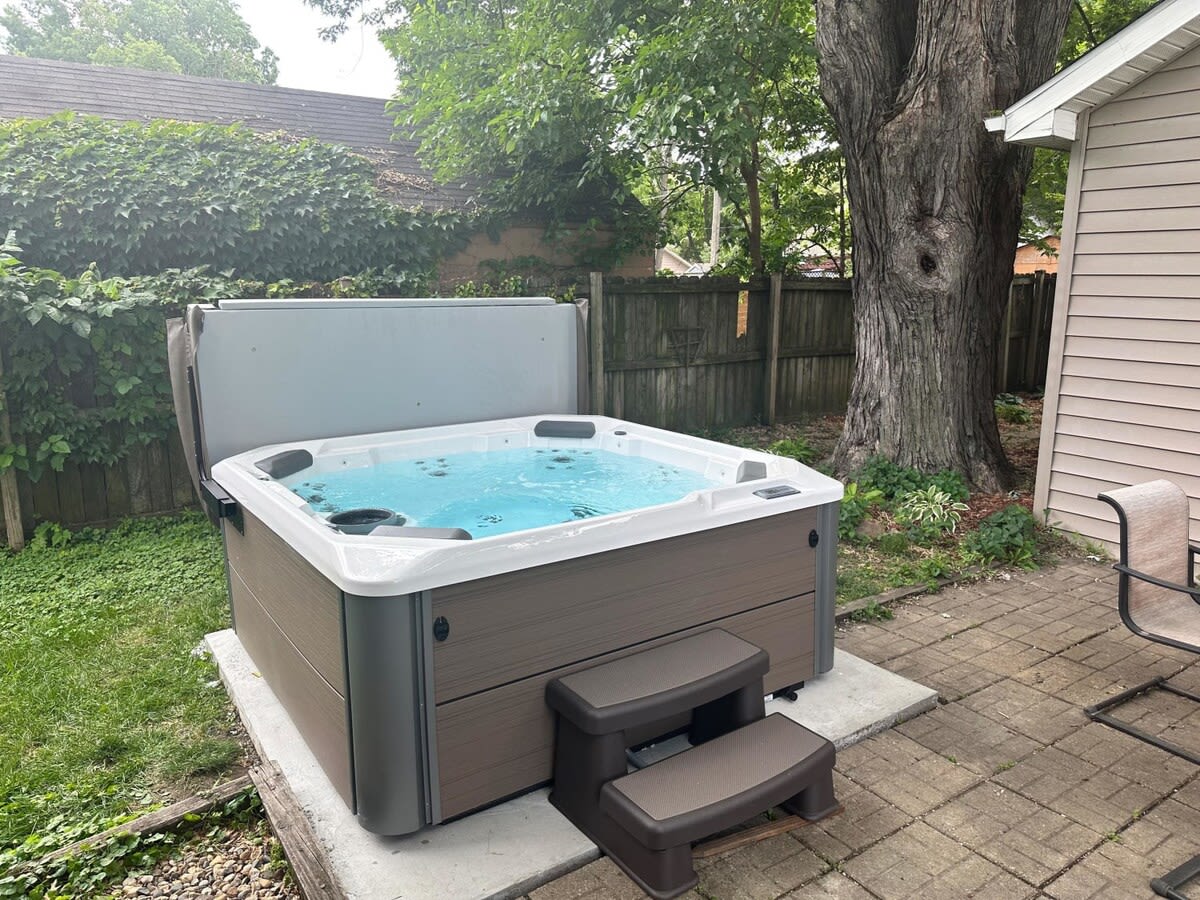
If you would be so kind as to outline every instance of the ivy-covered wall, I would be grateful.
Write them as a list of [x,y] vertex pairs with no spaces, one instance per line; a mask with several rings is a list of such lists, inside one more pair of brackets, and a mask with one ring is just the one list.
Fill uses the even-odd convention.
[[113,464],[137,448],[162,440],[176,427],[166,363],[165,319],[180,313],[187,303],[251,296],[281,297],[412,296],[423,291],[410,274],[387,268],[329,282],[282,281],[266,283],[209,274],[204,269],[172,270],[153,276],[103,277],[93,265],[76,278],[52,270],[24,265],[11,235],[0,248],[0,356],[4,374],[0,381],[0,414],[8,413],[14,439],[0,448],[0,471],[13,466],[36,480],[48,466],[60,470],[65,462]]
[[475,224],[459,213],[403,209],[378,192],[374,164],[348,149],[280,134],[264,135],[241,127],[173,122],[122,123],[67,113],[47,119],[0,122],[0,235],[15,229],[27,263],[73,273],[94,261],[103,274],[138,275],[203,265],[241,277],[265,280],[330,280],[351,272],[392,267],[418,278],[431,274],[442,256],[464,245]]

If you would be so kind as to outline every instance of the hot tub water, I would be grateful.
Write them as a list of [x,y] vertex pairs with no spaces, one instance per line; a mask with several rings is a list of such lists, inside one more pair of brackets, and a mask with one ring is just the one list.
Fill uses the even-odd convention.
[[323,516],[358,507],[387,507],[401,514],[410,526],[436,528],[462,528],[481,538],[677,501],[692,491],[714,487],[720,482],[694,471],[651,460],[593,448],[563,448],[529,448],[420,457],[312,475],[305,479],[303,472],[283,482]]

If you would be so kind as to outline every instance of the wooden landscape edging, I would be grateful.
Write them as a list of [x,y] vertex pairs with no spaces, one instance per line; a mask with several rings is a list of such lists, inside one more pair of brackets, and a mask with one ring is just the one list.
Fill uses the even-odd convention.
[[810,825],[822,823],[844,812],[844,806],[839,803],[834,810],[820,820],[810,821],[798,815],[790,815],[697,844],[692,853],[694,859],[702,859],[718,855],[785,833]]
[[345,900],[345,895],[334,880],[326,852],[313,831],[312,826],[276,765],[264,763],[250,769],[250,777],[258,791],[271,828],[282,846],[304,900]]
[[127,822],[64,846],[42,857],[24,868],[36,869],[55,861],[76,855],[89,849],[100,847],[113,838],[128,834],[142,835],[172,830],[188,817],[208,812],[229,801],[252,786],[250,775],[246,775],[217,785],[207,790]]

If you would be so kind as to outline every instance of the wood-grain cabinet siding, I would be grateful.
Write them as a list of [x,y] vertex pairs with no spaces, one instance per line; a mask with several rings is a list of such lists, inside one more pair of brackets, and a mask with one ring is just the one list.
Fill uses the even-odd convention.
[[814,590],[816,551],[808,545],[808,535],[816,526],[816,510],[809,509],[616,550],[435,590],[432,597],[433,615],[449,621],[450,638],[435,645],[433,654],[435,701],[441,703],[667,634]]
[[353,804],[350,744],[346,711],[340,591],[271,530],[248,512],[244,512],[244,534],[226,523],[225,531],[230,587],[236,633],[251,658],[296,725],[333,784],[348,805]]
[[1115,517],[1095,494],[1112,487],[1166,476],[1180,485],[1191,497],[1192,540],[1200,540],[1200,303],[1200,51],[1198,47],[1091,113],[1085,135],[1061,368],[1049,472],[1044,474],[1050,522],[1112,544],[1118,538]]
[[[455,817],[495,798],[522,791],[551,779],[555,719],[544,701],[545,684],[551,679],[713,627],[706,624],[619,650],[585,662],[573,664],[437,706],[437,746],[442,812],[444,818]],[[810,593],[726,617],[715,624],[767,650],[771,665],[764,687],[769,692],[804,681],[814,675],[813,629],[814,625],[814,595]]]

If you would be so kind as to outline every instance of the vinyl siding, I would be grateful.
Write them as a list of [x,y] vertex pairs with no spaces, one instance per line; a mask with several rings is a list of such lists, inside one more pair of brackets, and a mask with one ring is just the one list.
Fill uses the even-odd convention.
[[1178,483],[1191,497],[1191,538],[1200,542],[1200,47],[1090,113],[1083,136],[1082,165],[1071,244],[1065,320],[1059,335],[1062,356],[1057,383],[1048,385],[1047,416],[1053,416],[1052,448],[1038,472],[1038,495],[1051,523],[1113,546],[1118,536],[1114,512],[1095,495],[1113,487],[1164,477]]

